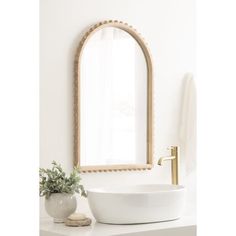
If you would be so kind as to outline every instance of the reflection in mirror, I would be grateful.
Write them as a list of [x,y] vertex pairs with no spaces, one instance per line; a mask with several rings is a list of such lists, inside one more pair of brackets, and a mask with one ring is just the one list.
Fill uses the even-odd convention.
[[81,166],[94,165],[129,164],[146,164],[147,114],[147,70],[145,58],[141,48],[133,37],[126,32],[120,29],[112,27],[108,27],[98,31],[90,38],[83,51],[81,63]]

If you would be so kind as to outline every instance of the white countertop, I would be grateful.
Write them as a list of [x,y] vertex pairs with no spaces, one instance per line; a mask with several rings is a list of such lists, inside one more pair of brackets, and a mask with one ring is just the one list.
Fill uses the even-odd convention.
[[[195,235],[196,228],[196,224],[195,213],[192,211],[187,211],[180,219],[173,221],[146,224],[126,225],[113,225],[97,223],[93,218],[91,226],[81,227],[68,227],[62,224],[53,223],[52,218],[41,218],[40,223],[40,236],[76,236],[80,235],[89,236],[99,236],[122,235],[144,235],[144,231],[146,235],[156,235],[157,230],[160,234],[162,230],[181,230],[178,235],[186,235],[190,236],[190,232],[191,230],[191,235]],[[184,229],[188,229],[188,233],[184,233]]]

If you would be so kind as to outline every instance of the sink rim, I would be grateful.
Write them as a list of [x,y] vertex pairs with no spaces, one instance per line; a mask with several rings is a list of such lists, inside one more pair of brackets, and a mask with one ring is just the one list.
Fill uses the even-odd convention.
[[[89,194],[89,193],[108,194],[123,194],[121,195],[129,194],[127,195],[134,194],[149,194],[168,193],[182,191],[186,190],[185,186],[181,185],[163,184],[136,184],[134,185],[123,185],[104,187],[100,187],[92,188],[87,190],[88,196]],[[158,187],[161,189],[151,189],[153,190],[143,189],[142,191],[142,187],[146,188],[150,187],[153,188]],[[139,190],[136,189],[139,188]]]

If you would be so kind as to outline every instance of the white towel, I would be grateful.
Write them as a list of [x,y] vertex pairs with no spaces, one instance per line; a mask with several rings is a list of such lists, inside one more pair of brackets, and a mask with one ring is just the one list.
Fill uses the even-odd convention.
[[194,81],[192,75],[188,73],[184,77],[183,82],[183,90],[182,109],[180,119],[180,131],[179,129],[180,139],[181,155],[182,163],[184,163],[185,169],[185,174],[188,175],[196,169],[196,90]]

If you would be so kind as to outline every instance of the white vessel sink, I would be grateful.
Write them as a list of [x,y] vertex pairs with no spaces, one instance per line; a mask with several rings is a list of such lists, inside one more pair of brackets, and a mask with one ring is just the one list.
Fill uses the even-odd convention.
[[180,218],[184,208],[185,188],[180,185],[133,185],[131,186],[103,188],[97,188],[88,190],[88,201],[92,212],[96,220],[101,223],[118,224],[130,224],[147,223],[174,220]]

